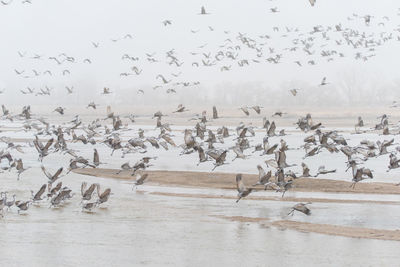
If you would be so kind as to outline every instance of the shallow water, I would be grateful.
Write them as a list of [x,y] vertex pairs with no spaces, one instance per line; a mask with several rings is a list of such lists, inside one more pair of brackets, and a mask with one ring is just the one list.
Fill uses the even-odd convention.
[[[400,205],[316,203],[311,204],[312,216],[306,216],[298,212],[291,216],[286,216],[294,202],[243,200],[237,203],[232,199],[206,199],[164,196],[151,194],[149,192],[166,192],[233,195],[232,191],[220,190],[160,187],[152,185],[144,185],[135,191],[129,182],[110,179],[91,177],[71,173],[61,180],[77,194],[64,208],[52,209],[46,201],[32,207],[22,215],[18,215],[14,207],[0,222],[0,242],[5,245],[1,250],[1,261],[3,266],[52,266],[56,265],[75,266],[123,266],[139,264],[147,265],[220,266],[224,265],[239,266],[260,266],[283,265],[287,266],[334,265],[392,265],[400,259],[397,252],[399,242],[350,238],[283,230],[254,223],[239,222],[222,219],[215,216],[238,216],[260,218],[267,218],[271,221],[285,219],[300,221],[393,230],[399,229]],[[92,213],[81,212],[79,194],[81,181],[99,182],[103,188],[110,187],[113,192],[109,202],[104,207],[95,209]],[[14,175],[8,176],[2,175],[2,189],[17,194],[17,199],[25,199],[29,197],[28,188],[36,189],[44,180],[39,169],[33,169],[28,177],[17,183]]]
[[[71,173],[61,179],[76,195],[61,208],[50,208],[47,200],[31,206],[29,210],[18,216],[15,206],[0,221],[0,242],[4,245],[0,251],[0,266],[131,266],[140,264],[151,266],[314,266],[330,265],[377,266],[398,264],[400,257],[397,250],[400,242],[342,237],[280,229],[263,224],[227,220],[221,217],[239,216],[266,219],[270,222],[284,220],[366,228],[393,230],[400,229],[400,205],[393,203],[400,200],[397,195],[287,192],[286,196],[298,198],[317,198],[351,200],[388,201],[388,204],[362,203],[340,203],[316,202],[309,205],[312,211],[311,217],[296,212],[293,216],[286,216],[295,202],[242,199],[238,204],[230,198],[196,198],[196,194],[229,197],[236,196],[236,190],[204,189],[169,187],[146,184],[133,191],[131,182],[87,176]],[[12,152],[14,156],[23,158],[25,167],[30,167],[17,182],[15,171],[0,173],[0,191],[8,191],[9,195],[16,194],[18,200],[30,199],[30,189],[35,191],[48,180],[39,169],[42,164],[53,173],[61,166],[68,167],[70,155],[52,154],[39,163],[35,149],[22,142],[24,153]],[[152,149],[149,144],[146,155],[158,157],[150,169],[171,170],[208,171],[214,166],[209,162],[197,166],[197,154],[179,156],[181,148],[171,148],[167,151]],[[82,211],[80,205],[80,186],[82,181],[100,183],[103,190],[109,186],[113,193],[109,202],[89,213]],[[110,157],[110,150],[100,143],[94,146],[71,143],[69,147],[78,151],[78,154],[91,159],[93,155],[93,147],[98,149],[103,168],[117,168],[126,161],[135,162],[145,154],[129,154],[123,159],[119,150]],[[344,172],[345,155],[323,152],[315,157],[304,160],[314,173],[320,165],[338,169],[337,173],[323,176],[330,179],[351,180],[350,173]],[[256,173],[256,165],[273,156],[258,156],[259,152],[249,155],[249,159],[232,161],[232,155],[228,156],[229,165],[221,166],[218,171],[231,172]],[[399,182],[398,169],[386,174],[387,154],[367,162],[365,166],[375,168],[374,181],[387,182]],[[352,135],[350,128],[343,128],[343,134],[351,145],[359,143],[361,139],[388,140],[391,136],[382,137],[375,134],[362,135]],[[138,128],[143,128],[148,136],[159,134],[153,126],[137,125],[122,133],[123,141],[136,136]],[[295,148],[300,146],[305,135],[292,128],[288,128],[289,135],[284,137],[290,147]],[[11,127],[20,127],[19,123],[9,124],[0,135],[14,138],[33,139],[32,133],[9,131]],[[289,150],[287,163],[301,163],[304,150]],[[176,126],[173,131],[174,139],[179,146],[183,141],[183,126]],[[274,196],[279,198],[280,194],[273,192],[253,192],[253,196]],[[259,144],[266,133],[257,130],[256,136],[249,138]],[[156,194],[158,192],[181,194],[194,194],[193,197],[168,196]],[[277,143],[282,137],[272,137],[270,143]],[[234,143],[231,137],[223,146],[228,147]],[[301,167],[297,166],[293,170],[299,172]]]

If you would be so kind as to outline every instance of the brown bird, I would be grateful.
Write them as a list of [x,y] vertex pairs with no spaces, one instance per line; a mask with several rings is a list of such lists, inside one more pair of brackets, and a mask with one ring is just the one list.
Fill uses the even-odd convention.
[[310,210],[306,205],[311,204],[310,202],[306,203],[299,203],[292,207],[292,210],[287,214],[289,215],[293,215],[294,213],[294,211],[298,211],[303,213],[307,215],[311,215],[311,211]]
[[253,189],[249,188],[249,189],[245,186],[242,180],[242,174],[237,174],[236,177],[236,182],[238,194],[238,200],[237,198],[236,203],[238,203],[240,199],[247,196],[251,193]]

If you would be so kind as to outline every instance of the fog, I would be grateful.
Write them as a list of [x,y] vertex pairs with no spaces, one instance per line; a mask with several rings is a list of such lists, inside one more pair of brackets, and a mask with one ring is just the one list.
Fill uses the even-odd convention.
[[[256,104],[275,106],[352,106],[389,105],[400,96],[398,71],[400,64],[398,60],[400,44],[398,40],[400,19],[397,0],[372,1],[354,0],[318,1],[312,8],[307,0],[253,1],[180,1],[176,0],[126,1],[102,1],[32,0],[31,4],[15,0],[8,5],[0,5],[1,36],[0,49],[0,89],[5,91],[0,95],[1,103],[12,105],[86,105],[91,101],[102,104],[147,106],[184,104],[189,105],[208,105],[235,106]],[[343,39],[342,33],[334,30],[339,23],[346,32],[355,31],[380,44],[355,48],[345,43],[339,45],[334,41]],[[229,45],[237,56],[234,61],[226,58],[212,66],[202,66],[203,54],[211,53],[211,59],[221,50],[227,52]],[[257,59],[257,52],[238,41],[239,34],[256,42],[263,55]],[[314,37],[311,56],[304,52],[302,43],[294,44],[295,39],[304,40],[310,36]],[[174,55],[182,65],[170,64],[166,52],[173,50]],[[325,57],[320,56],[323,50],[343,53],[343,58],[336,55]],[[35,96],[40,88],[51,88],[51,95]],[[278,64],[270,63],[267,58],[282,55]],[[28,87],[34,88],[36,93],[25,95],[20,93]],[[210,15],[198,15],[201,6],[205,6]],[[141,73],[125,76],[120,74],[131,73],[134,65]],[[297,96],[293,97],[288,91],[294,88],[300,89]],[[165,84],[157,77],[160,73],[171,83]],[[364,15],[372,15],[370,25],[364,22]],[[248,60],[250,65],[238,66],[238,60]],[[109,87],[112,93],[107,95],[101,94],[104,87]],[[322,32],[311,33],[316,25],[321,25]],[[328,39],[324,39],[322,33],[332,26],[328,34]],[[75,88],[73,94],[67,94],[66,86]],[[124,53],[139,60],[122,59]],[[327,77],[327,85],[319,86],[323,77]],[[153,54],[154,63],[150,62],[146,54]],[[171,25],[163,26],[164,20],[171,20]],[[75,58],[73,62],[65,61],[66,56]],[[220,71],[223,66],[229,67],[230,71]],[[186,81],[190,86],[175,85]],[[177,93],[167,93],[167,89],[174,89]],[[279,12],[274,13],[269,9],[276,7]],[[306,64],[313,59],[316,65]],[[54,57],[63,63],[59,63],[49,57]],[[193,66],[193,62],[200,63],[199,67]],[[294,61],[303,62],[299,67]],[[293,47],[297,47],[297,51],[289,51]],[[171,75],[180,73],[179,78]],[[267,35],[269,39],[259,37]],[[83,61],[88,58],[91,63]]]

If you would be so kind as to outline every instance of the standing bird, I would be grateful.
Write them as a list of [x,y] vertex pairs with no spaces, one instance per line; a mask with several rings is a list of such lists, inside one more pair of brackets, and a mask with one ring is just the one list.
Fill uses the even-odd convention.
[[20,176],[25,170],[30,169],[28,168],[24,168],[23,164],[22,159],[19,159],[14,162],[16,162],[16,166],[15,166],[18,172],[18,175],[17,180],[19,180]]
[[20,214],[20,211],[24,211],[28,210],[29,206],[31,203],[31,201],[21,202],[22,201],[18,201],[14,204],[18,207],[19,211],[18,209],[18,214]]
[[218,119],[218,114],[216,106],[213,106],[213,119]]
[[203,7],[202,5],[201,10],[199,15],[206,15],[210,13],[207,13],[204,6]]

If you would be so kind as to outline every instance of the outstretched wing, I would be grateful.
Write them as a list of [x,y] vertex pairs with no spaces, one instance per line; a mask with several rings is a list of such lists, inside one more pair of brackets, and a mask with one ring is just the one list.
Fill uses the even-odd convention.
[[110,195],[111,191],[111,190],[112,189],[108,188],[98,197],[101,199],[105,198],[106,196]]
[[54,139],[52,138],[49,140],[48,141],[45,146],[44,149],[44,150],[48,150],[53,143]]
[[49,180],[50,179],[52,178],[52,175],[47,171],[43,165],[42,164],[41,168],[43,172]]
[[93,161],[95,166],[98,166],[100,163],[99,159],[99,155],[97,149],[94,149],[94,156]]
[[86,182],[82,182],[81,187],[81,195],[83,196],[84,195],[87,184]]
[[239,193],[240,193],[246,190],[246,188],[243,182],[242,181],[242,174],[238,174],[236,175],[236,179],[237,189]]
[[147,173],[143,175],[141,175],[139,174],[137,179],[136,182],[137,183],[141,184],[142,183],[144,182],[148,175]]
[[55,173],[53,177],[54,179],[54,181],[59,178],[61,177],[59,177],[63,170],[63,167],[62,167],[58,169],[56,173]]

